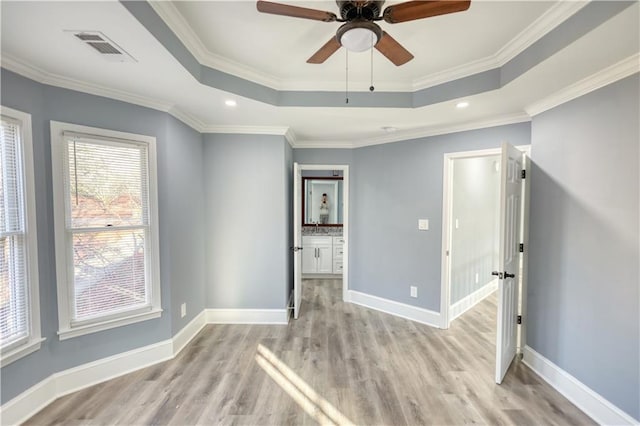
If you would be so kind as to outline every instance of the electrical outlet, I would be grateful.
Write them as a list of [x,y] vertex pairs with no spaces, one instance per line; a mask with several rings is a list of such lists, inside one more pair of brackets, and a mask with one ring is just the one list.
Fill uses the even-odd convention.
[[479,282],[479,273],[476,273],[475,276],[475,283],[478,284]]
[[429,223],[428,219],[419,219],[418,222],[418,229],[421,230],[428,230],[429,228]]
[[186,315],[186,303],[182,303],[181,306],[181,318],[185,317]]
[[410,296],[414,298],[417,298],[417,287],[415,286],[410,286]]

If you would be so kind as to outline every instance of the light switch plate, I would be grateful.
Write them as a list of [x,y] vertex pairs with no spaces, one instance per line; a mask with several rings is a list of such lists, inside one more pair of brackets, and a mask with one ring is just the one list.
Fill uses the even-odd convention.
[[429,223],[428,219],[419,219],[418,222],[418,229],[421,230],[428,230],[429,228]]

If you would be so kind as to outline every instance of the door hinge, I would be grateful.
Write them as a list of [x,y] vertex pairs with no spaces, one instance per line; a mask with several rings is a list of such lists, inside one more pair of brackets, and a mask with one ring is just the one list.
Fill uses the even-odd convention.
[[524,170],[521,170],[521,178],[524,179],[526,178],[526,170],[522,169]]
[[524,252],[524,245],[525,244],[521,243],[519,245],[519,252],[522,253]]
[[517,317],[517,324],[522,324],[522,317],[523,316],[519,315]]

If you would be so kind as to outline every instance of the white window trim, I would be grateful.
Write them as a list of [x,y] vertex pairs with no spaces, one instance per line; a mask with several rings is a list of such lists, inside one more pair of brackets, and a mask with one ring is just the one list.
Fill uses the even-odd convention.
[[[156,137],[134,134],[66,123],[50,121],[51,137],[55,243],[57,288],[59,328],[58,334],[60,341],[71,338],[156,318],[161,316],[161,294],[159,259],[159,237],[158,212]],[[71,281],[67,248],[67,236],[65,219],[64,162],[65,145],[64,132],[71,132],[89,135],[98,139],[113,139],[144,143],[148,146],[149,202],[149,227],[150,233],[149,250],[151,285],[151,309],[145,312],[127,312],[117,317],[110,316],[106,319],[85,324],[73,325],[70,313],[69,285]]]
[[36,214],[34,165],[32,131],[31,115],[27,113],[7,107],[1,106],[0,111],[2,115],[9,117],[20,122],[21,137],[23,154],[24,181],[26,234],[26,253],[27,271],[29,283],[29,321],[30,327],[28,339],[21,345],[4,352],[0,357],[0,366],[3,367],[23,357],[40,349],[41,343],[45,340],[41,335],[39,288],[37,231]]

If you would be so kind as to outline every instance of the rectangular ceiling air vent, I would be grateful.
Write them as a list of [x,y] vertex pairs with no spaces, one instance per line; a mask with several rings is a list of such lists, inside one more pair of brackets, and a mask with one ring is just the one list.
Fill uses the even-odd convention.
[[97,53],[102,57],[113,62],[136,62],[136,60],[123,49],[99,31],[68,31],[77,39]]

